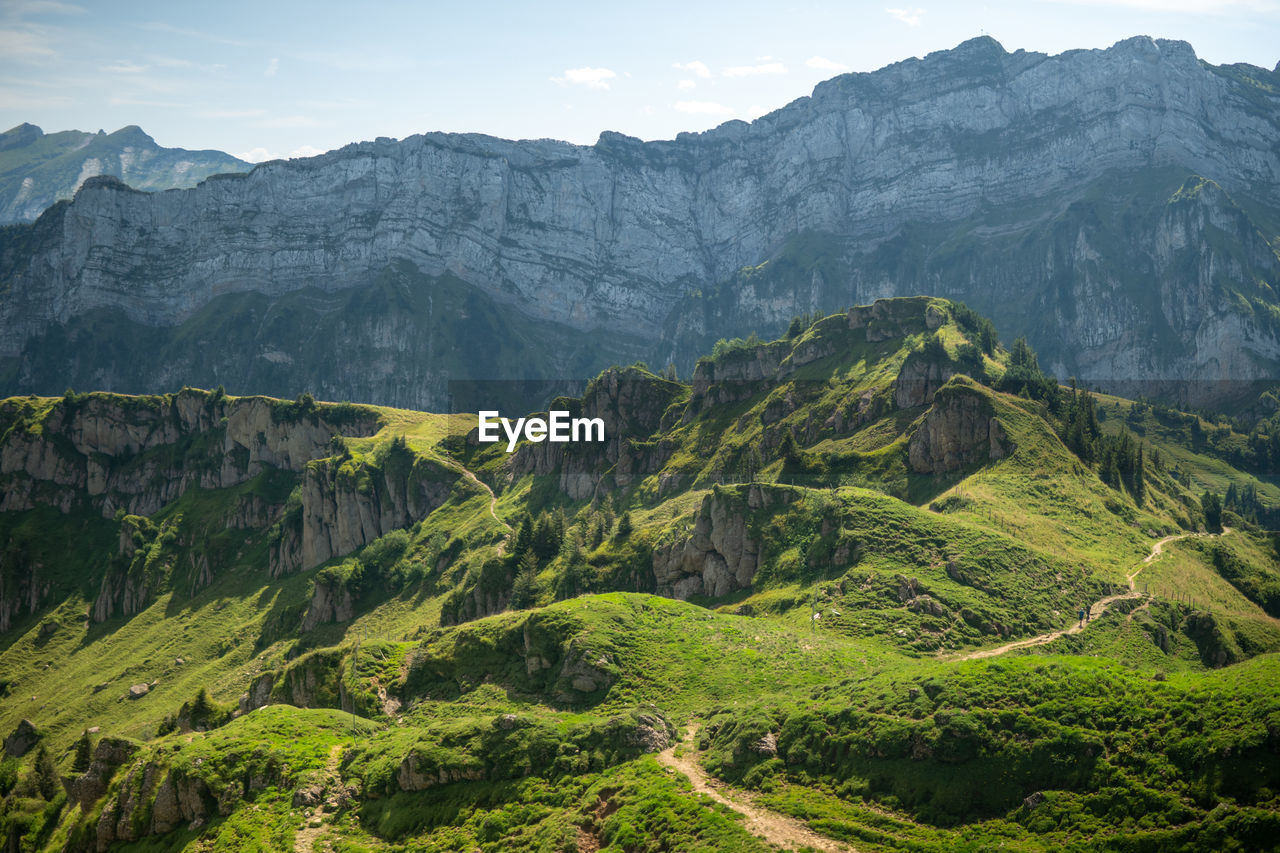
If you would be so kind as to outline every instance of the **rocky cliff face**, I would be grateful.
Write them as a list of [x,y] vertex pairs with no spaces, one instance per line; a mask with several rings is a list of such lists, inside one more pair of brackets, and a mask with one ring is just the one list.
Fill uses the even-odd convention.
[[654,550],[653,567],[658,594],[683,600],[695,596],[719,597],[734,591],[750,587],[759,566],[761,538],[750,530],[750,511],[768,509],[772,503],[785,502],[792,497],[789,491],[750,486],[745,489],[746,502],[736,499],[736,493],[716,491],[706,496],[694,518],[693,528],[689,534]]
[[379,426],[373,411],[356,407],[310,408],[265,398],[231,398],[196,390],[186,390],[176,395],[137,398],[98,394],[66,397],[37,415],[38,401],[5,400],[0,408],[0,483],[4,485],[0,511],[23,510],[47,504],[67,512],[85,502],[109,519],[119,508],[133,515],[150,515],[194,486],[207,489],[225,488],[247,481],[267,468],[301,472],[307,462],[326,454],[334,435],[371,435]]
[[[218,393],[188,390],[161,397],[128,397],[106,394],[68,395],[58,401],[16,398],[0,402],[0,512],[57,511],[119,520],[118,542],[114,551],[90,552],[83,570],[92,573],[99,590],[90,612],[95,622],[139,612],[172,583],[179,551],[202,533],[181,532],[173,518],[157,524],[147,518],[192,489],[225,489],[247,483],[262,474],[299,478],[310,460],[327,455],[334,435],[370,435],[381,426],[376,411],[359,407],[292,403],[264,398],[230,398]],[[409,496],[392,483],[384,512],[379,492],[374,493],[372,510],[362,496],[318,511],[314,534],[295,536],[297,548],[343,555],[366,543],[369,529],[385,532],[414,513],[425,513],[443,500],[439,489],[426,484]],[[50,593],[52,582],[41,555],[18,543],[6,543],[0,550],[0,632],[8,630],[20,615],[37,612]],[[286,484],[279,499],[242,493],[214,525],[265,532],[285,511]],[[204,550],[189,550],[180,567],[189,573],[192,593],[211,582],[215,569]],[[302,565],[298,554],[276,547],[284,571]],[[347,514],[363,512],[370,524],[351,533]]]
[[997,417],[988,394],[966,380],[957,380],[936,392],[931,407],[917,427],[908,443],[908,459],[911,469],[918,473],[939,474],[951,472],[981,461],[1000,459],[1009,452],[1008,438]]
[[[322,459],[307,466],[303,479],[300,504],[282,521],[279,539],[272,546],[270,562],[272,576],[313,568],[336,556],[347,555],[391,531],[414,524],[445,502],[459,475],[457,471],[404,450],[398,458],[388,458],[380,467],[365,461],[355,462],[339,456]],[[312,610],[317,613],[311,627],[324,621],[341,621],[342,597],[339,592],[336,598],[313,601]],[[345,608],[349,619],[350,603],[348,595]]]
[[[1025,332],[1054,368],[1096,381],[1255,378],[1274,374],[1280,350],[1263,281],[1275,280],[1276,254],[1257,226],[1280,208],[1280,115],[1274,71],[1203,64],[1186,43],[1133,38],[1104,51],[1009,54],[987,37],[946,52],[824,82],[809,96],[751,123],[730,122],[712,131],[649,144],[608,132],[593,146],[436,134],[358,144],[308,160],[264,164],[246,175],[214,177],[191,190],[146,195],[107,180],[88,181],[73,201],[1,240],[0,276],[9,289],[0,311],[0,349],[7,392],[66,380],[89,347],[107,358],[88,376],[97,382],[137,385],[208,370],[210,360],[234,368],[233,387],[248,386],[286,365],[333,395],[411,405],[439,404],[441,378],[512,376],[523,363],[551,376],[648,345],[652,360],[688,362],[718,336],[757,329],[768,334],[796,312],[868,302],[879,296],[922,292],[958,297],[993,317],[1007,337]],[[367,303],[341,330],[355,364],[310,373],[305,361],[326,321],[299,328],[285,319],[250,340],[247,359],[219,354],[224,318],[252,298],[269,306],[307,288],[333,295],[362,291],[395,265],[415,271],[417,285]],[[494,347],[521,323],[539,324],[508,362],[446,364],[411,346],[388,346],[397,313],[385,299],[428,302],[447,276],[494,310],[502,326],[479,330]],[[214,351],[174,349],[179,362],[138,370],[101,343],[104,333],[129,342],[148,333],[163,345],[202,335]],[[593,334],[580,363],[553,359],[554,328]],[[1191,175],[1219,187],[1183,205],[1175,196]],[[319,312],[331,320],[356,296],[346,294]],[[399,391],[385,375],[423,376]],[[84,317],[109,317],[91,337]]]
[[[660,469],[673,449],[660,441],[648,441],[660,428],[664,415],[683,393],[682,386],[633,368],[607,370],[588,387],[580,400],[563,400],[572,416],[602,420],[605,441],[594,443],[521,443],[507,465],[508,477],[512,482],[530,473],[544,475],[558,472],[560,489],[573,500],[588,499],[612,487],[627,488],[636,478]],[[608,483],[602,480],[602,474],[611,468],[612,473]]]

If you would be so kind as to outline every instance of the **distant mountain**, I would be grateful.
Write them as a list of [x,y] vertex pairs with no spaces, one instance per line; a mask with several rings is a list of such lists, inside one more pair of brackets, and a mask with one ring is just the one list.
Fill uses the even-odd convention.
[[131,125],[109,134],[102,131],[92,133],[73,130],[47,134],[35,125],[24,123],[5,132],[0,138],[0,224],[32,221],[57,200],[70,199],[88,178],[100,175],[113,176],[138,189],[159,190],[193,187],[211,174],[248,171],[253,165],[222,152],[211,150],[192,151],[162,147],[138,127]]
[[157,391],[186,384],[292,397],[306,389],[325,398],[444,409],[450,380],[589,376],[612,363],[674,361],[684,374],[720,337],[778,334],[797,313],[838,310],[887,296],[925,294],[960,300],[992,318],[1005,342],[1026,334],[1052,372],[1131,394],[1163,395],[1184,404],[1213,404],[1280,373],[1280,74],[1264,68],[1203,63],[1187,43],[1134,37],[1107,49],[1048,54],[1008,51],[986,37],[870,73],[843,74],[769,116],[654,143],[605,132],[594,146],[438,133],[354,144],[318,157],[266,164],[180,192],[141,194],[108,177],[88,181],[73,200],[0,237],[0,394],[78,390]]

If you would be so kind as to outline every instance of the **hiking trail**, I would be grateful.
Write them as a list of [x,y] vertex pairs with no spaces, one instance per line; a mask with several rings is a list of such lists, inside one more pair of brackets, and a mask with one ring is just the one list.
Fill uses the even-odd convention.
[[1232,532],[1231,528],[1224,526],[1220,534],[1198,533],[1186,533],[1167,536],[1154,543],[1149,554],[1144,558],[1126,578],[1129,591],[1105,597],[1089,605],[1087,613],[1088,621],[1073,625],[1068,628],[1009,643],[992,649],[979,650],[949,659],[958,660],[967,660],[987,658],[1001,655],[1016,649],[1045,644],[1063,636],[1080,633],[1094,619],[1102,616],[1115,601],[1145,597],[1143,593],[1139,593],[1136,588],[1136,577],[1162,553],[1165,545],[1172,542],[1193,537],[1214,538],[1227,535]]
[[[322,817],[322,807],[317,805],[311,815],[304,817],[305,824],[296,832],[293,849],[295,853],[314,853],[316,841],[326,832],[330,825],[328,819]],[[326,762],[325,771],[327,784],[332,784],[335,780],[339,780],[338,767],[344,745],[340,743],[332,745]]]
[[[497,515],[496,508],[498,500],[494,492],[488,485],[478,478],[476,474],[464,466],[459,465],[459,469],[463,476],[470,480],[484,490],[489,495],[489,515],[510,533],[515,529]],[[505,551],[505,541],[497,544],[497,553],[499,557],[503,556]]]
[[789,851],[807,847],[826,853],[855,853],[854,848],[814,832],[802,821],[758,805],[753,795],[744,791],[733,789],[706,773],[698,763],[695,742],[698,725],[690,724],[684,743],[687,751],[676,757],[677,744],[656,755],[660,763],[685,775],[691,782],[694,792],[702,794],[744,816],[747,831]]

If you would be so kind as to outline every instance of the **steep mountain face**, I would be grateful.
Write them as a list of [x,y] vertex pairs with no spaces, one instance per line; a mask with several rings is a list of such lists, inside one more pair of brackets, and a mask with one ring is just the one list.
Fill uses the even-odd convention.
[[212,174],[248,171],[253,165],[222,152],[211,150],[192,151],[161,147],[137,126],[131,125],[109,134],[68,131],[46,134],[37,126],[24,123],[0,135],[0,224],[34,221],[41,213],[57,201],[71,198],[87,179],[101,175],[113,176],[140,190],[161,190],[192,187]]
[[[1186,43],[1133,38],[1101,52],[1008,53],[987,37],[948,51],[823,83],[811,95],[757,120],[650,143],[606,132],[594,146],[437,134],[357,144],[308,160],[263,164],[247,175],[217,176],[188,191],[144,195],[107,179],[88,180],[74,201],[0,237],[0,392],[60,392],[67,383],[138,391],[180,381],[291,395],[309,386],[328,396],[430,408],[446,406],[448,380],[588,375],[607,363],[638,356],[687,366],[719,336],[778,331],[793,314],[921,292],[961,299],[992,316],[1006,337],[1026,333],[1056,372],[1132,390],[1139,382],[1201,400],[1224,396],[1220,380],[1259,381],[1279,376],[1276,236],[1280,233],[1280,75],[1254,66],[1207,66]],[[449,360],[432,349],[477,316],[484,319],[466,338],[489,358]],[[345,358],[314,359],[337,342]]]

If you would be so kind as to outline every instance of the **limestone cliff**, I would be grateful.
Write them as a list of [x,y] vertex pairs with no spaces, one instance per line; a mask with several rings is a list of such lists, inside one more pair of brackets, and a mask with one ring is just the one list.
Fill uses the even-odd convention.
[[197,390],[159,397],[128,397],[106,394],[70,395],[44,409],[38,400],[10,399],[0,404],[0,511],[31,509],[38,505],[54,506],[66,513],[84,504],[110,518],[119,509],[133,515],[150,515],[194,486],[207,489],[224,488],[247,481],[268,468],[300,472],[308,461],[328,453],[329,442],[336,434],[369,435],[378,428],[375,412],[351,406],[315,407],[256,397],[232,398]]
[[659,440],[653,440],[669,410],[685,394],[682,386],[635,368],[607,370],[591,383],[579,400],[561,398],[551,408],[566,406],[572,417],[599,418],[604,424],[604,443],[521,443],[507,464],[507,476],[512,482],[528,474],[558,474],[560,489],[573,500],[588,499],[612,487],[627,488],[636,478],[660,469],[674,448]]
[[917,473],[940,474],[951,472],[981,461],[1000,459],[1010,451],[1008,439],[995,413],[989,393],[969,381],[958,379],[937,392],[931,407],[917,426],[908,443],[908,458],[911,469]]
[[706,496],[695,514],[691,532],[654,549],[653,566],[658,594],[684,600],[694,596],[719,597],[737,590],[749,588],[759,567],[761,535],[752,531],[749,516],[752,510],[766,509],[778,502],[785,502],[791,498],[790,491],[746,486],[745,503],[737,498],[737,493],[717,490]]
[[[308,465],[303,476],[300,501],[285,514],[271,550],[270,563],[272,576],[313,568],[336,556],[345,555],[396,529],[413,524],[444,503],[460,476],[457,470],[404,449],[392,450],[379,463],[339,456],[320,459]],[[319,613],[333,614],[334,606],[313,604]]]
[[[870,73],[843,75],[758,120],[652,143],[605,132],[594,146],[441,133],[360,143],[311,159],[262,164],[246,175],[211,177],[193,189],[147,195],[105,178],[87,181],[73,201],[1,236],[0,394],[77,383],[134,390],[219,375],[234,389],[307,383],[328,396],[440,409],[446,379],[582,375],[604,362],[638,356],[687,365],[720,336],[777,332],[791,315],[913,292],[957,297],[994,318],[1007,339],[1025,332],[1054,371],[1092,381],[1205,380],[1200,396],[1215,394],[1211,381],[1276,376],[1280,350],[1268,286],[1280,264],[1262,226],[1280,206],[1280,78],[1269,69],[1203,64],[1186,43],[1136,37],[1104,50],[1011,54],[986,37]],[[418,340],[445,340],[460,320],[468,323],[475,359],[451,360]],[[316,361],[337,340],[348,358]]]

